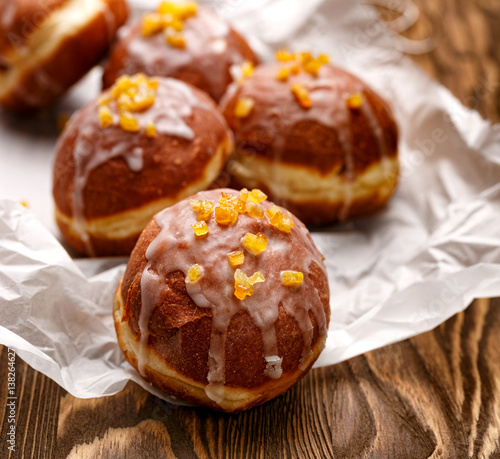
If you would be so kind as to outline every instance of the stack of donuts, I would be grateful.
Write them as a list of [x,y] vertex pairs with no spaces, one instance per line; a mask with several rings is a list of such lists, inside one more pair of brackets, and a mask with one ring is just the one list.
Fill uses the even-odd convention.
[[376,212],[386,204],[396,188],[398,172],[398,130],[388,103],[359,78],[331,64],[327,55],[276,50],[274,62],[261,63],[243,36],[217,14],[193,1],[161,1],[155,11],[146,12],[117,39],[117,31],[127,20],[128,10],[125,0],[50,0],[41,5],[33,0],[10,0],[3,8],[0,24],[0,107],[15,112],[33,112],[48,107],[105,56],[102,93],[71,116],[56,145],[53,173],[53,191],[56,221],[65,240],[75,251],[88,256],[130,255],[130,261],[115,294],[113,315],[119,344],[127,360],[148,381],[166,393],[219,410],[237,412],[265,402],[287,390],[309,370],[324,347],[330,315],[328,282],[324,263],[305,226],[326,225]]

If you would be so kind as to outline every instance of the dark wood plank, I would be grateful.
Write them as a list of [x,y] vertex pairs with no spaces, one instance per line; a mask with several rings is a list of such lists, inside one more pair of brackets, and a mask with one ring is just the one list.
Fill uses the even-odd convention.
[[[131,382],[122,393],[112,397],[88,400],[76,399],[16,358],[16,453],[7,455],[7,349],[0,350],[0,457],[70,458],[147,458],[151,457],[208,458],[328,457],[343,458],[466,458],[471,457],[500,459],[500,299],[490,301],[480,300],[433,331],[403,342],[371,352],[338,365],[314,370],[294,388],[276,400],[239,415],[228,415],[207,410],[171,406],[159,401]],[[413,39],[422,38],[431,33],[438,45],[431,53],[413,57],[428,73],[449,88],[462,101],[493,121],[500,121],[500,2],[496,0],[415,0],[421,9],[421,19],[404,35]]]

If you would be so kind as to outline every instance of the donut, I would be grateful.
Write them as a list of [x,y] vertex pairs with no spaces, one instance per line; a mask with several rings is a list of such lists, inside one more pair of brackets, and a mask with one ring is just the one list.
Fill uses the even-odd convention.
[[203,92],[181,81],[167,78],[149,78],[142,74],[120,77],[112,87],[72,116],[57,143],[53,174],[53,191],[56,221],[64,238],[78,252],[92,256],[129,255],[139,235],[155,213],[196,192],[207,188],[217,179],[233,148],[232,134],[213,100]]
[[306,374],[324,347],[330,315],[328,282],[323,259],[302,222],[282,208],[266,200],[266,195],[260,190],[217,189],[201,192],[156,214],[140,236],[114,296],[113,316],[119,345],[128,361],[145,379],[163,392],[196,404],[227,412],[238,412],[265,402],[283,393]]
[[128,11],[125,0],[46,0],[42,2],[35,0],[6,0],[0,15],[0,106],[15,112],[28,112],[47,107],[102,59],[114,38],[118,29],[127,19]]
[[109,87],[120,75],[142,72],[148,75],[170,77],[182,80],[195,86],[208,93],[217,102],[233,80],[231,69],[238,71],[238,66],[244,65],[249,67],[257,62],[256,56],[243,37],[221,18],[209,9],[198,7],[196,2],[164,2],[160,3],[158,10],[144,15],[115,46],[103,73],[103,87]]
[[326,54],[315,57],[309,53],[291,53],[283,50],[276,52],[276,61],[256,67],[253,74],[230,87],[219,105],[235,136],[235,155],[228,165],[232,186],[263,189],[275,202],[286,207],[307,224],[314,225],[326,224],[372,213],[384,205],[395,190],[398,172],[397,143],[398,129],[388,104],[364,82],[348,72],[329,64]]

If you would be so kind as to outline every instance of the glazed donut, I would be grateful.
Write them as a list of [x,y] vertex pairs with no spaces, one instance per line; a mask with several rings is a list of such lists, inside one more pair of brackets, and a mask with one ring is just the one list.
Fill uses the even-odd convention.
[[397,127],[387,103],[361,80],[347,72],[328,64],[328,57],[324,55],[315,58],[309,53],[292,54],[286,51],[278,51],[277,62],[258,66],[253,75],[231,86],[221,103],[221,108],[235,135],[236,153],[228,167],[233,179],[233,186],[257,187],[263,189],[276,202],[288,208],[307,224],[323,224],[370,213],[380,208],[389,199],[396,185],[398,172],[397,145]]
[[6,4],[0,12],[0,106],[15,112],[26,112],[46,107],[97,64],[106,52],[118,29],[127,19],[128,11],[125,0],[47,0],[43,2],[34,0],[6,0]]
[[178,80],[161,78],[155,79],[139,74],[132,77],[120,77],[114,86],[72,116],[57,143],[53,179],[53,191],[56,221],[65,239],[77,251],[91,256],[128,255],[141,232],[156,212],[198,191],[205,189],[217,179],[233,148],[232,135],[214,102],[205,93]]
[[196,2],[161,2],[157,12],[147,14],[131,28],[124,38],[115,45],[103,75],[103,87],[109,87],[120,75],[142,72],[148,75],[170,77],[185,81],[207,92],[217,102],[233,79],[230,69],[240,64],[250,65],[257,62],[257,58],[243,37],[212,11],[197,6]]
[[119,344],[127,360],[149,382],[164,392],[197,404],[228,412],[237,412],[265,402],[279,395],[298,381],[310,368],[324,347],[330,315],[328,283],[323,260],[304,225],[285,210],[269,202],[261,191],[220,189],[202,192],[158,213],[143,231],[134,250],[115,294],[113,315]]

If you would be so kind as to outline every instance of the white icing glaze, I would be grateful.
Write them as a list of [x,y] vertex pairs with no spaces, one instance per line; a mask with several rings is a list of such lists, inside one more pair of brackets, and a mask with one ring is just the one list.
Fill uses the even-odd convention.
[[147,122],[151,121],[157,126],[157,133],[161,133],[185,138],[189,140],[194,139],[194,133],[185,121],[186,117],[190,116],[194,107],[199,108],[213,112],[212,108],[197,98],[188,86],[179,81],[171,79],[160,79],[154,105],[149,109],[143,112],[133,113],[141,128],[139,132],[127,132],[118,127],[118,118],[115,101],[110,104],[114,120],[112,127],[104,129],[99,126],[98,105],[94,102],[69,121],[79,126],[78,133],[75,141],[73,154],[75,162],[74,188],[72,193],[73,215],[76,230],[85,244],[87,253],[93,255],[94,251],[89,237],[85,229],[85,214],[84,191],[90,173],[98,167],[115,157],[122,156],[132,172],[141,172],[143,165],[142,149],[139,145],[139,140],[145,136],[144,130]]
[[4,0],[5,4],[2,8],[0,15],[0,25],[5,29],[10,28],[14,20],[18,7],[17,0]]
[[[326,334],[326,317],[319,295],[308,274],[310,265],[313,261],[325,272],[322,257],[315,247],[305,226],[293,216],[294,226],[290,234],[281,232],[270,225],[266,218],[256,219],[241,213],[235,226],[221,227],[215,221],[213,211],[207,223],[210,232],[206,237],[198,238],[191,227],[197,216],[190,206],[189,201],[185,200],[156,214],[155,220],[161,230],[146,251],[147,265],[142,274],[141,286],[142,302],[139,321],[140,336],[139,370],[143,376],[149,332],[149,322],[167,286],[165,280],[167,274],[179,270],[186,274],[191,266],[198,263],[203,269],[203,274],[196,283],[186,283],[187,292],[197,306],[212,309],[212,331],[209,354],[207,395],[216,402],[220,400],[225,380],[225,350],[227,331],[232,318],[240,312],[246,311],[261,332],[264,356],[267,362],[266,375],[270,378],[279,378],[282,372],[275,327],[281,304],[289,316],[295,318],[303,334],[304,344],[301,364],[307,365],[307,359],[311,354],[311,340],[313,329],[309,315],[310,310],[316,318],[321,335]],[[268,237],[267,249],[258,255],[246,251],[244,264],[238,267],[249,276],[260,270],[266,280],[262,283],[257,283],[253,294],[241,301],[234,296],[234,271],[227,259],[228,254],[236,250],[243,250],[240,239],[248,232],[256,233],[260,231]],[[304,273],[304,282],[298,287],[285,287],[281,279],[281,271],[296,270]],[[192,199],[209,200],[218,205],[221,189],[196,194]],[[267,201],[261,204],[265,210],[273,204]],[[236,196],[235,190],[223,190]]]
[[110,43],[114,40],[117,27],[118,29],[116,19],[107,1],[102,1],[101,7],[101,11],[105,20],[106,24],[106,28],[108,41]]
[[232,41],[227,40],[230,29],[225,20],[205,8],[199,8],[198,15],[185,20],[183,33],[186,43],[186,49],[177,49],[168,45],[162,32],[147,38],[142,36],[138,27],[133,27],[130,33],[131,39],[127,46],[127,54],[120,74],[129,74],[143,71],[150,75],[172,76],[177,74],[181,69],[186,68],[203,75],[208,85],[210,94],[220,98],[224,92],[227,84],[227,69],[233,64],[240,64],[244,60]]

